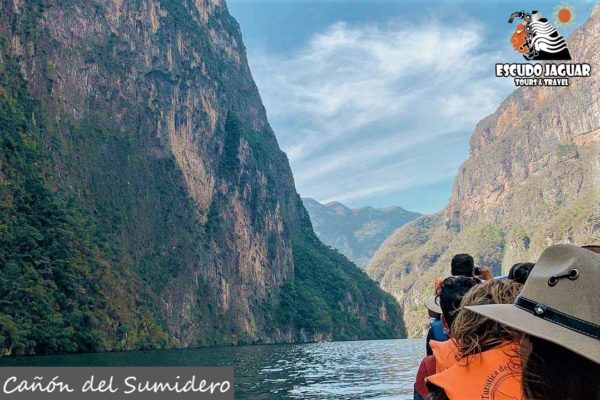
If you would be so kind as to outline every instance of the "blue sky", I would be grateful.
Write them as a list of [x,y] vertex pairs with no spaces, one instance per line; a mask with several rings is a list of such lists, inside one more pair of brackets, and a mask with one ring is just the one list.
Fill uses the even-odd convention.
[[[353,207],[397,205],[427,214],[445,207],[458,166],[468,157],[469,140],[476,122],[491,113],[514,88],[511,80],[494,77],[494,63],[523,61],[508,42],[516,26],[506,23],[510,13],[521,10],[538,10],[552,21],[552,10],[561,1],[481,1],[477,2],[423,1],[380,1],[229,0],[227,4],[231,13],[240,23],[251,69],[279,143],[289,157],[298,192],[304,197],[311,197],[324,202],[336,200]],[[589,14],[594,3],[589,1],[570,1],[576,11],[576,24],[583,22]],[[566,36],[570,30],[558,29]]]

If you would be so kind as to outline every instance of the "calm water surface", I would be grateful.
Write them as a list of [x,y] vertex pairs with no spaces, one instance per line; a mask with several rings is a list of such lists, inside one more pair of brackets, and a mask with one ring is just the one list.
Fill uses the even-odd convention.
[[341,342],[306,344],[250,346],[129,352],[36,357],[0,358],[0,365],[60,366],[235,366],[235,399],[412,399],[412,383],[420,361],[424,354],[424,339],[398,340]]

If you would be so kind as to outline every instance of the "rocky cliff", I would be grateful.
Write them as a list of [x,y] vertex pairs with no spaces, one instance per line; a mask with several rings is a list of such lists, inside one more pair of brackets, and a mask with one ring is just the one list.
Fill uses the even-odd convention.
[[0,348],[4,354],[21,354],[308,340],[396,337],[404,333],[397,303],[351,263],[319,242],[295,188],[287,158],[278,146],[248,67],[239,27],[221,0],[149,0],[121,1],[4,0],[0,5],[0,100],[2,140],[0,171]]
[[324,243],[338,250],[362,269],[366,267],[374,253],[388,236],[392,234],[395,230],[418,217],[419,213],[409,211],[397,206],[382,208],[365,207],[352,209],[338,202],[323,204],[313,199],[303,197],[303,203],[309,214],[315,232],[319,238]]
[[504,272],[515,262],[535,261],[544,248],[555,243],[587,244],[600,242],[600,74],[600,6],[596,6],[589,20],[569,36],[569,46],[574,62],[589,62],[592,66],[592,77],[571,79],[570,87],[533,87],[516,89],[499,107],[496,112],[477,123],[470,142],[470,155],[457,172],[448,206],[438,214],[421,218],[395,232],[376,253],[367,271],[387,291],[392,294],[404,305],[405,321],[410,335],[423,334],[426,315],[421,303],[432,291],[434,277],[449,275],[449,263],[453,254],[467,252],[473,254],[477,264],[491,267],[496,274]]

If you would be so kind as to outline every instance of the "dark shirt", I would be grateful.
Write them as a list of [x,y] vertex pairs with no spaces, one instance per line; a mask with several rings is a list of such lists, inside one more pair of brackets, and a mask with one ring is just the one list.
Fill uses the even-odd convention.
[[413,400],[424,400],[424,399],[416,390],[415,388],[414,393]]

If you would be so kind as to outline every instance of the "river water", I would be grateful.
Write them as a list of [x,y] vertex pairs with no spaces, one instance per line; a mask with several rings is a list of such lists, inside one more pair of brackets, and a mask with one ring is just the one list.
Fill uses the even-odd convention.
[[403,340],[390,340],[249,346],[107,353],[30,357],[0,358],[0,366],[17,365],[40,366],[234,366],[235,376],[235,399],[412,399],[412,386],[417,367],[424,354],[424,339],[407,339]]

